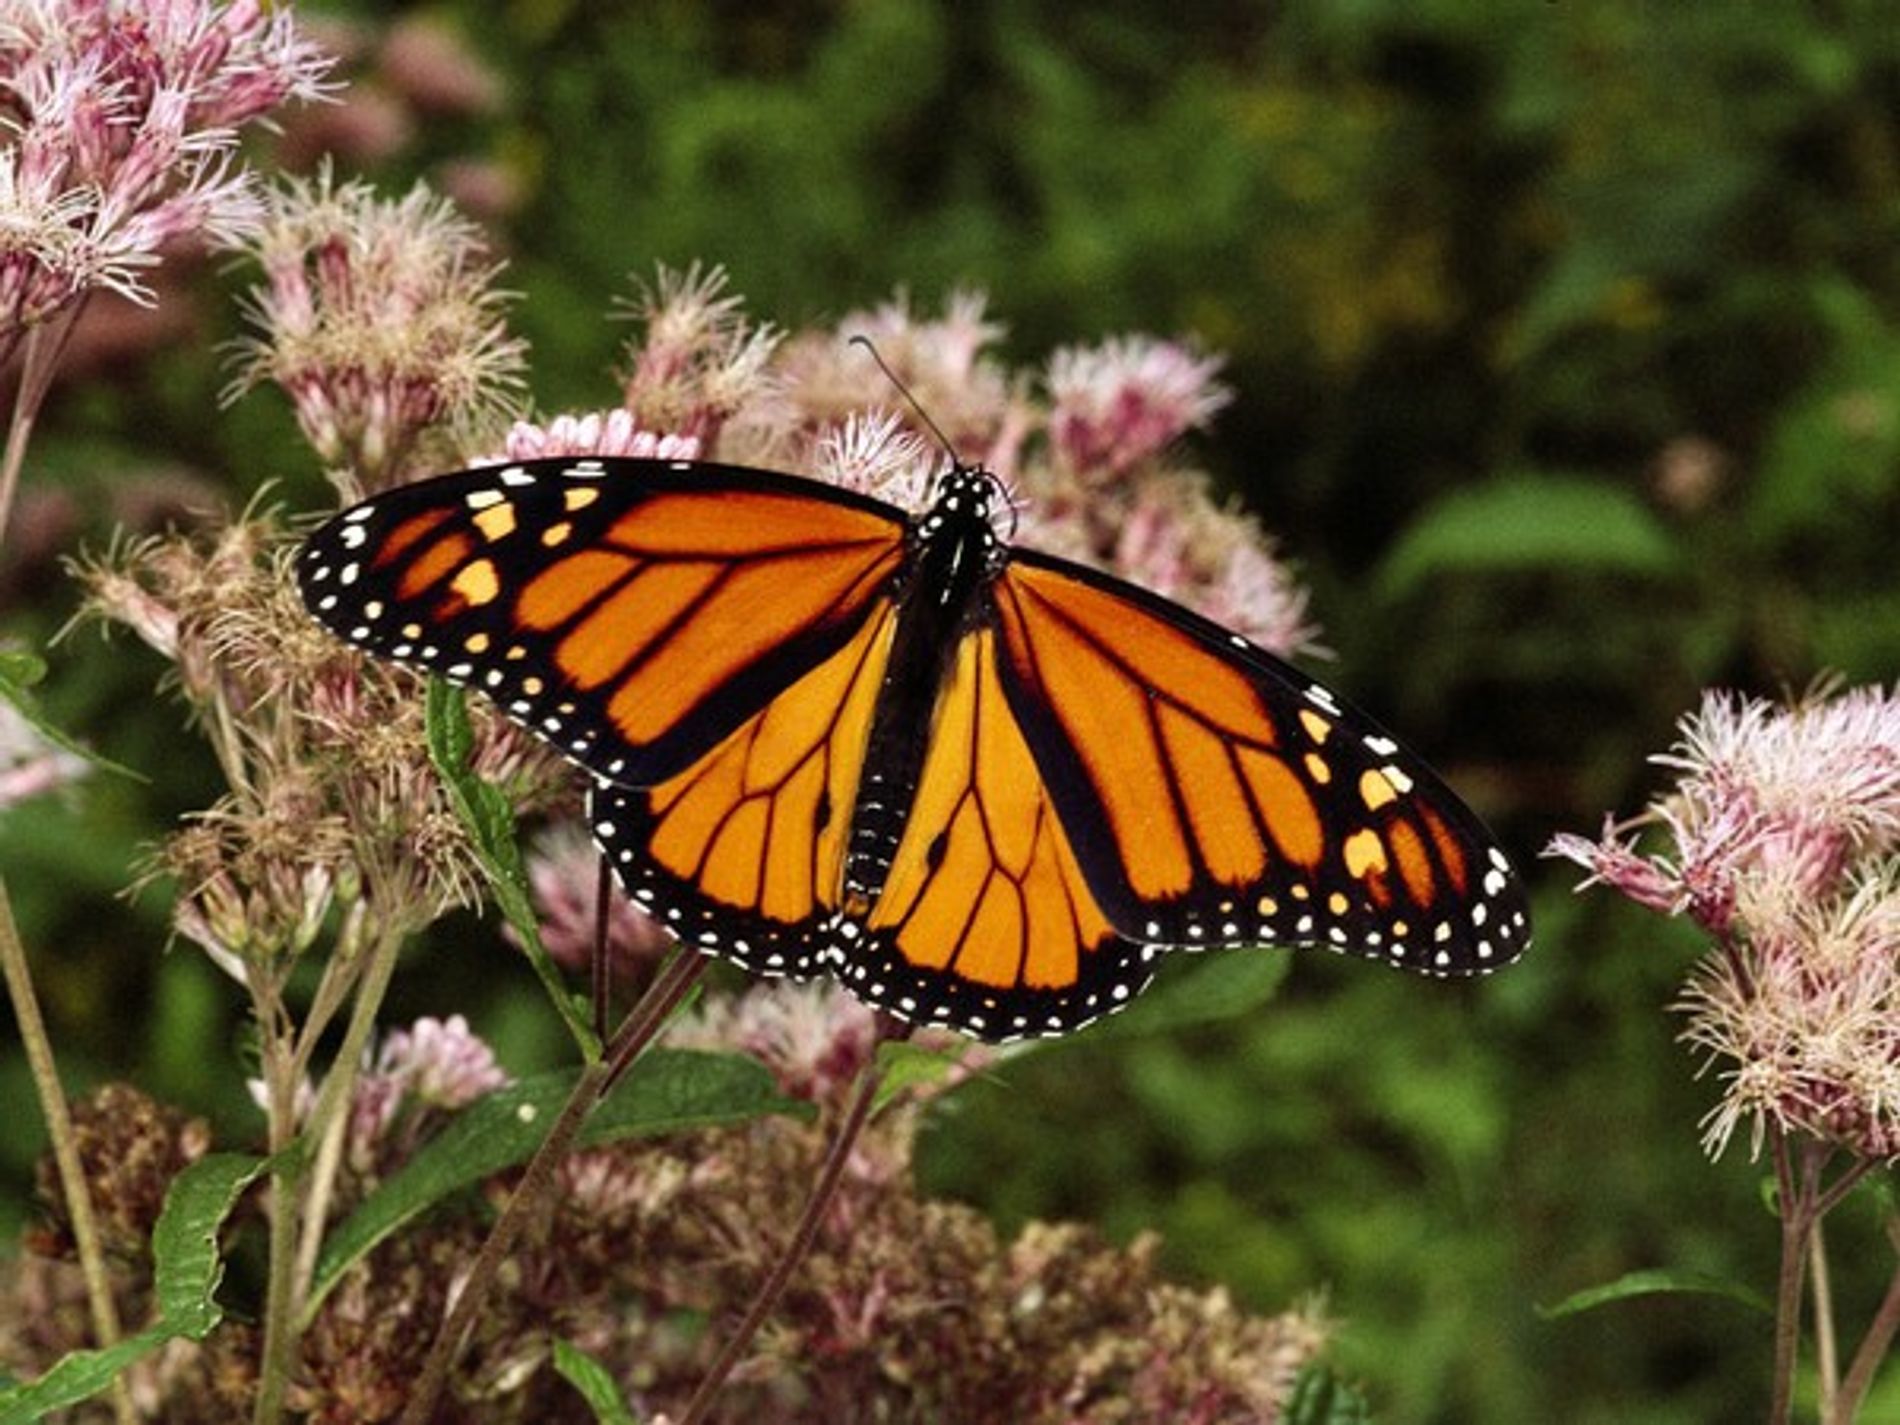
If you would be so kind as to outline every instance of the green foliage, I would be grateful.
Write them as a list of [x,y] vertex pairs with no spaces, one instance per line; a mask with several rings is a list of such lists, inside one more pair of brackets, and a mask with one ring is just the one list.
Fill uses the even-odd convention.
[[1380,591],[1394,599],[1413,595],[1432,579],[1478,579],[1503,573],[1602,574],[1660,578],[1670,572],[1676,552],[1672,540],[1649,511],[1630,492],[1602,482],[1550,474],[1507,475],[1488,484],[1450,492],[1434,501],[1394,544],[1380,571]]
[[1273,996],[1285,978],[1290,961],[1286,952],[1269,950],[1238,950],[1199,955],[1179,954],[1160,965],[1155,983],[1124,1011],[1102,1020],[1085,1032],[1090,1043],[1124,1037],[1156,1035],[1244,1016],[1257,1010]]
[[155,1324],[111,1347],[70,1352],[35,1381],[0,1390],[0,1425],[22,1425],[101,1393],[127,1367],[173,1338],[203,1339],[224,1316],[214,1297],[223,1272],[218,1239],[222,1224],[246,1188],[271,1167],[269,1161],[235,1154],[212,1154],[187,1167],[171,1185],[153,1235]]
[[543,988],[585,1056],[592,1061],[602,1049],[586,1017],[584,1006],[568,989],[541,938],[531,899],[512,806],[501,790],[483,781],[468,765],[474,740],[463,693],[442,679],[429,680],[425,719],[431,760],[472,843],[497,905],[519,936]]
[[1613,1303],[1644,1296],[1671,1293],[1703,1294],[1725,1298],[1743,1304],[1769,1317],[1773,1317],[1774,1305],[1769,1297],[1743,1284],[1702,1272],[1665,1269],[1647,1269],[1626,1274],[1614,1281],[1579,1291],[1551,1306],[1537,1308],[1541,1317],[1553,1320]]
[[1374,1418],[1367,1402],[1357,1391],[1323,1368],[1307,1367],[1296,1382],[1286,1414],[1287,1425],[1373,1425]]
[[628,1409],[614,1379],[599,1362],[567,1341],[557,1338],[553,1344],[553,1359],[556,1370],[583,1396],[601,1425],[638,1425],[636,1418]]
[[32,689],[44,680],[48,669],[45,660],[32,653],[18,649],[0,649],[0,698],[12,706],[31,727],[54,746],[81,758],[96,768],[143,781],[147,779],[131,769],[101,757],[63,732],[40,711]]
[[[305,1311],[312,1316],[343,1273],[387,1236],[448,1197],[505,1168],[525,1162],[539,1146],[572,1089],[578,1070],[557,1070],[524,1079],[475,1101],[418,1151],[325,1239]],[[766,1113],[797,1112],[800,1106],[779,1096],[770,1074],[755,1059],[694,1051],[652,1050],[641,1057],[590,1115],[578,1141],[588,1147],[635,1137],[740,1122]]]
[[962,1056],[956,1049],[939,1049],[922,1046],[907,1040],[884,1040],[877,1045],[876,1057],[879,1080],[873,1102],[873,1113],[902,1098],[910,1088],[940,1083],[956,1068]]

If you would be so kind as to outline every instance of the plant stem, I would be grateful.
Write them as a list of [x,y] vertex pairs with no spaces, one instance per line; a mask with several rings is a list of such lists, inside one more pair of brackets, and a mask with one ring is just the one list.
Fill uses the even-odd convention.
[[336,1177],[352,1116],[348,1111],[335,1115],[316,1143],[316,1151],[302,1191],[303,1210],[300,1214],[301,1227],[292,1274],[291,1309],[298,1336],[309,1325],[303,1313],[323,1241]]
[[[349,1025],[303,1130],[306,1149],[272,1176],[263,1350],[253,1418],[257,1425],[271,1425],[280,1418],[302,1328],[300,1305],[319,1250],[329,1193],[341,1145],[340,1136],[332,1148],[331,1125],[345,1114],[362,1055],[383,1000],[405,935],[397,925],[385,925],[378,931],[356,989]],[[296,1090],[305,1058],[285,1026],[264,1021],[265,1068],[270,1100],[270,1150],[279,1154],[295,1137]],[[310,1143],[319,1146],[315,1157],[307,1150]]]
[[[108,1348],[120,1339],[121,1329],[72,1122],[5,885],[0,879],[0,961],[51,1142],[85,1283],[97,1345]],[[114,1382],[113,1405],[116,1418],[127,1425],[135,1419],[125,1381]]]
[[[1799,1352],[1801,1311],[1809,1246],[1823,1212],[1843,1198],[1858,1174],[1851,1168],[1824,1193],[1819,1188],[1832,1150],[1821,1142],[1802,1142],[1798,1184],[1785,1133],[1777,1133],[1772,1141],[1782,1228],[1782,1251],[1777,1294],[1775,1369],[1770,1425],[1783,1425],[1791,1418]],[[1817,1334],[1824,1329],[1817,1319]]]
[[798,1266],[806,1259],[814,1243],[825,1212],[834,1197],[851,1150],[870,1117],[882,1073],[875,1053],[860,1072],[846,1116],[835,1131],[818,1177],[790,1240],[751,1302],[744,1317],[725,1342],[719,1354],[698,1385],[680,1425],[701,1425],[719,1392],[761,1326],[778,1303]]
[[364,959],[360,949],[368,916],[367,902],[357,898],[348,908],[297,1034],[292,1060],[292,1075],[300,1080],[307,1073],[319,1041],[337,1011],[346,1000],[361,971]]
[[1867,1331],[1856,1351],[1833,1402],[1833,1413],[1823,1417],[1828,1425],[1851,1425],[1880,1365],[1888,1354],[1900,1325],[1900,1263],[1896,1265],[1885,1294]]
[[302,1240],[298,1246],[291,1309],[300,1318],[302,1300],[308,1289],[323,1238],[329,1200],[347,1126],[354,1087],[368,1041],[381,1008],[406,934],[401,927],[385,924],[372,942],[343,1040],[326,1075],[305,1129],[307,1140],[319,1145],[303,1184]]
[[556,1173],[594,1107],[664,1026],[672,1013],[711,963],[697,952],[681,951],[660,973],[626,1018],[603,1057],[584,1065],[569,1097],[486,1238],[469,1273],[433,1341],[419,1381],[400,1418],[401,1425],[428,1425],[470,1328],[504,1261],[531,1217],[546,1204],[556,1180]]
[[297,1234],[295,1216],[297,1167],[284,1152],[294,1138],[295,1080],[287,1037],[260,1014],[263,1029],[262,1066],[266,1085],[269,1153],[277,1162],[272,1174],[268,1211],[267,1262],[263,1344],[253,1416],[254,1425],[273,1425],[281,1418],[292,1353],[294,1326],[291,1315]]
[[26,451],[40,410],[67,341],[86,300],[84,295],[45,320],[27,335],[12,418],[0,462],[0,544],[4,543]]
[[1768,1417],[1769,1425],[1784,1425],[1791,1417],[1798,1352],[1807,1239],[1812,1220],[1813,1182],[1807,1171],[1797,1188],[1786,1135],[1778,1132],[1772,1136],[1771,1147],[1778,1192],[1781,1227],[1781,1254],[1777,1293],[1773,1387]]
[[1838,1354],[1830,1279],[1827,1263],[1823,1216],[1817,1209],[1808,1237],[1809,1273],[1812,1284],[1812,1309],[1816,1339],[1819,1417],[1824,1421],[1832,1419],[1839,1378]]
[[1814,1214],[1817,1220],[1833,1210],[1877,1165],[1872,1160],[1859,1160],[1841,1173],[1831,1185],[1819,1193],[1814,1205]]

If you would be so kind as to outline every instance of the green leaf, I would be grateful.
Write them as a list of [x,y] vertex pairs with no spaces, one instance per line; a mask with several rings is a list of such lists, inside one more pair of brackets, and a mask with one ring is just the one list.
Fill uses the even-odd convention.
[[906,1040],[888,1040],[878,1045],[877,1056],[880,1077],[872,1112],[880,1111],[913,1087],[938,1083],[951,1073],[964,1059],[966,1051],[963,1047],[931,1048]]
[[69,1352],[36,1380],[0,1391],[0,1425],[39,1420],[48,1412],[77,1404],[105,1390],[121,1371],[168,1340],[181,1336],[202,1340],[223,1316],[214,1296],[224,1270],[217,1246],[220,1227],[246,1188],[271,1166],[271,1160],[235,1154],[212,1154],[187,1167],[172,1183],[153,1235],[155,1289],[158,1317],[153,1326],[108,1348]]
[[218,1254],[218,1234],[224,1221],[247,1187],[273,1165],[273,1160],[238,1154],[211,1154],[186,1168],[171,1185],[154,1232],[154,1293],[162,1321],[180,1324],[186,1333],[201,1339],[221,1317],[213,1297],[224,1270]]
[[0,684],[13,689],[23,689],[38,685],[47,675],[48,665],[45,659],[27,650],[16,648],[0,649]]
[[1724,1297],[1773,1316],[1773,1304],[1763,1295],[1746,1286],[1713,1274],[1689,1269],[1648,1269],[1629,1273],[1612,1282],[1580,1291],[1549,1307],[1536,1306],[1539,1316],[1545,1319],[1556,1319],[1629,1298],[1658,1294],[1697,1294]]
[[636,1418],[628,1409],[617,1385],[607,1370],[595,1359],[565,1340],[556,1339],[553,1344],[553,1361],[556,1369],[585,1399],[601,1425],[638,1425]]
[[467,769],[474,738],[462,690],[440,679],[430,679],[427,692],[426,727],[431,758],[461,822],[467,830],[498,907],[520,937],[536,975],[588,1061],[597,1060],[602,1049],[582,1007],[583,1001],[569,990],[541,938],[517,838],[514,814],[503,793]]
[[1378,575],[1379,588],[1387,599],[1411,595],[1435,576],[1535,572],[1600,572],[1649,577],[1667,576],[1679,558],[1668,532],[1631,491],[1602,481],[1543,473],[1523,473],[1442,496],[1408,527],[1387,556]]
[[1274,996],[1290,967],[1292,952],[1267,948],[1178,953],[1164,958],[1155,983],[1126,1010],[1098,1022],[1084,1032],[1092,1039],[1168,1033],[1187,1026],[1218,1022],[1250,1013]]
[[48,666],[42,657],[22,649],[0,649],[0,694],[39,735],[55,746],[95,767],[141,783],[150,781],[143,774],[100,755],[60,730],[45,717],[31,688],[44,680]]
[[123,1340],[112,1347],[69,1352],[35,1381],[14,1386],[0,1394],[0,1425],[26,1425],[43,1419],[49,1412],[82,1402],[104,1391],[122,1371],[179,1333],[155,1327]]
[[1297,1378],[1284,1415],[1285,1425],[1371,1425],[1372,1417],[1369,1404],[1358,1390],[1342,1382],[1329,1370],[1319,1365],[1307,1365]]
[[[304,1318],[309,1320],[344,1271],[390,1234],[452,1194],[531,1157],[572,1092],[579,1070],[564,1069],[530,1077],[482,1098],[462,1111],[360,1205],[325,1242]],[[577,1139],[581,1146],[594,1146],[632,1137],[739,1122],[771,1113],[802,1113],[807,1106],[781,1096],[770,1073],[755,1060],[738,1055],[659,1049],[644,1054],[592,1113]]]

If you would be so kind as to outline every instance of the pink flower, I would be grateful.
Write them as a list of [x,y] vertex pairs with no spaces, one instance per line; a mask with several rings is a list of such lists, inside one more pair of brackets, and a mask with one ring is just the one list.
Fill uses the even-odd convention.
[[310,181],[292,181],[271,195],[262,230],[250,246],[267,279],[250,293],[250,314],[259,334],[242,345],[244,361],[226,399],[270,379],[291,397],[300,427],[347,499],[400,481],[420,434],[436,424],[471,426],[508,410],[521,383],[525,347],[508,332],[500,314],[507,297],[492,286],[497,273],[475,228],[421,184],[399,201],[382,200],[363,183],[336,184],[327,166]]
[[287,9],[270,16],[252,0],[226,5],[210,0],[20,0],[0,15],[0,82],[17,113],[13,143],[0,154],[0,337],[32,327],[96,287],[139,300],[151,299],[138,274],[158,261],[159,248],[182,235],[231,242],[254,228],[261,211],[248,175],[232,166],[238,128],[290,99],[318,97],[330,61],[299,36]]
[[[369,1173],[391,1165],[412,1150],[425,1128],[441,1114],[452,1113],[512,1082],[511,1077],[499,1066],[490,1047],[471,1030],[464,1016],[454,1015],[442,1021],[425,1015],[407,1028],[386,1031],[373,1057],[368,1052],[352,1089],[349,1112],[348,1159],[356,1173]],[[307,1122],[317,1103],[317,1091],[307,1078],[297,1085],[292,1116],[299,1126]],[[269,1104],[263,1079],[246,1080],[251,1098],[263,1109]]]
[[[568,970],[583,971],[590,965],[595,941],[600,854],[584,828],[573,821],[557,823],[537,836],[527,858],[527,870],[543,943],[554,960]],[[608,960],[617,978],[629,982],[648,974],[672,945],[672,938],[623,894],[616,879],[611,885],[607,921]],[[511,927],[506,933],[510,940],[517,939]]]
[[[408,1153],[433,1115],[453,1112],[511,1082],[486,1043],[473,1033],[464,1017],[454,1014],[444,1021],[424,1016],[405,1029],[386,1032],[374,1058],[357,1078],[350,1105],[349,1160],[356,1171],[365,1172]],[[404,1126],[398,1142],[391,1135],[399,1121]]]
[[696,437],[656,432],[640,428],[632,412],[622,408],[609,411],[557,415],[544,424],[518,420],[508,432],[503,453],[490,459],[495,463],[551,457],[595,455],[689,461],[698,458],[700,443]]
[[1653,760],[1680,773],[1674,790],[1635,825],[1660,827],[1669,845],[1647,855],[1610,822],[1598,842],[1560,835],[1547,852],[1583,864],[1596,881],[1655,911],[1686,915],[1712,935],[1716,947],[1695,969],[1678,1005],[1688,1021],[1684,1034],[1723,1081],[1723,1098],[1705,1122],[1705,1143],[1712,1156],[1746,1123],[1757,1151],[1769,1127],[1821,1137],[1874,1160],[1900,1156],[1900,798],[1900,693],[1869,687],[1784,707],[1721,693],[1709,693],[1672,751]]
[[1116,476],[1153,457],[1189,429],[1198,427],[1231,399],[1229,393],[1212,380],[1220,365],[1218,358],[1196,356],[1181,344],[1144,337],[1122,337],[1094,347],[1059,350],[1049,361],[1046,379],[1052,406],[1049,418],[1050,438],[1060,455],[1074,470]]
[[670,1033],[670,1041],[689,1047],[736,1049],[755,1057],[772,1070],[784,1094],[820,1103],[840,1103],[871,1056],[877,1041],[877,1013],[828,979],[806,982],[775,980],[757,983],[737,997],[707,1002],[695,1015],[680,1022]]
[[417,109],[430,114],[454,115],[491,113],[500,105],[503,83],[461,36],[437,19],[419,17],[406,19],[393,26],[382,45],[379,65],[384,78]]
[[1590,877],[1578,889],[1594,884],[1604,884],[1646,908],[1666,914],[1676,914],[1682,907],[1683,899],[1678,878],[1656,862],[1639,854],[1633,842],[1623,841],[1613,818],[1606,817],[1601,840],[1594,842],[1567,832],[1554,837],[1545,854],[1571,859],[1591,871]]
[[915,514],[928,506],[931,481],[943,458],[924,438],[905,428],[901,418],[888,410],[850,413],[841,426],[826,428],[819,437],[816,453],[817,474],[825,481],[885,500]]
[[418,1019],[408,1028],[389,1031],[377,1050],[373,1073],[401,1083],[407,1095],[425,1104],[452,1112],[506,1085],[511,1079],[496,1061],[492,1049],[472,1032],[464,1016],[452,1015],[443,1021],[427,1016]]
[[1178,601],[1250,638],[1260,646],[1282,657],[1313,650],[1317,631],[1306,618],[1306,594],[1272,553],[1268,538],[1248,516],[1214,505],[1201,481],[1180,474],[1166,479],[1146,479],[1136,486],[1107,563],[1119,574]]
[[702,450],[713,450],[727,426],[741,411],[753,406],[754,415],[774,419],[773,402],[777,383],[769,368],[782,336],[769,325],[754,326],[743,316],[741,298],[726,294],[727,275],[719,267],[703,268],[696,262],[683,273],[661,267],[654,285],[641,291],[623,312],[643,326],[642,336],[627,345],[623,378],[623,405],[644,425],[694,439]]
[[[948,454],[912,413],[909,404],[855,338],[872,341],[878,355],[945,436],[956,456],[967,463],[986,465],[1001,478],[1013,480],[1024,436],[1032,423],[1024,388],[986,351],[1003,330],[985,317],[985,298],[968,292],[952,294],[941,317],[918,315],[903,293],[873,311],[848,313],[834,328],[805,331],[787,340],[774,367],[788,407],[780,422],[807,440],[831,441],[853,418],[868,420],[872,412],[891,411],[928,443],[933,471],[947,464]],[[816,463],[823,469],[831,457],[820,454]]]

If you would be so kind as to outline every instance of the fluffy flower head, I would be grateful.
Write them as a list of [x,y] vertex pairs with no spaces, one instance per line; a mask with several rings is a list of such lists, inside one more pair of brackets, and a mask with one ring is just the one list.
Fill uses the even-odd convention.
[[1714,692],[1684,724],[1678,745],[1655,761],[1681,774],[1674,790],[1637,823],[1663,828],[1668,847],[1648,853],[1612,824],[1596,842],[1560,835],[1550,852],[1579,862],[1598,881],[1651,909],[1688,916],[1714,937],[1717,948],[1698,965],[1678,1005],[1689,1019],[1684,1034],[1724,1079],[1724,1097],[1706,1121],[1706,1144],[1714,1154],[1745,1124],[1757,1150],[1768,1128],[1827,1138],[1871,1159],[1900,1158],[1900,693],[1865,687],[1833,697],[1816,695],[1788,708]]
[[298,34],[287,8],[271,13],[251,0],[227,4],[213,0],[11,0],[0,8],[0,93],[9,112],[10,141],[0,152],[0,338],[18,336],[98,287],[148,301],[140,273],[157,262],[164,244],[187,235],[228,243],[253,230],[261,210],[248,175],[233,165],[238,130],[290,99],[318,97],[330,61]]

